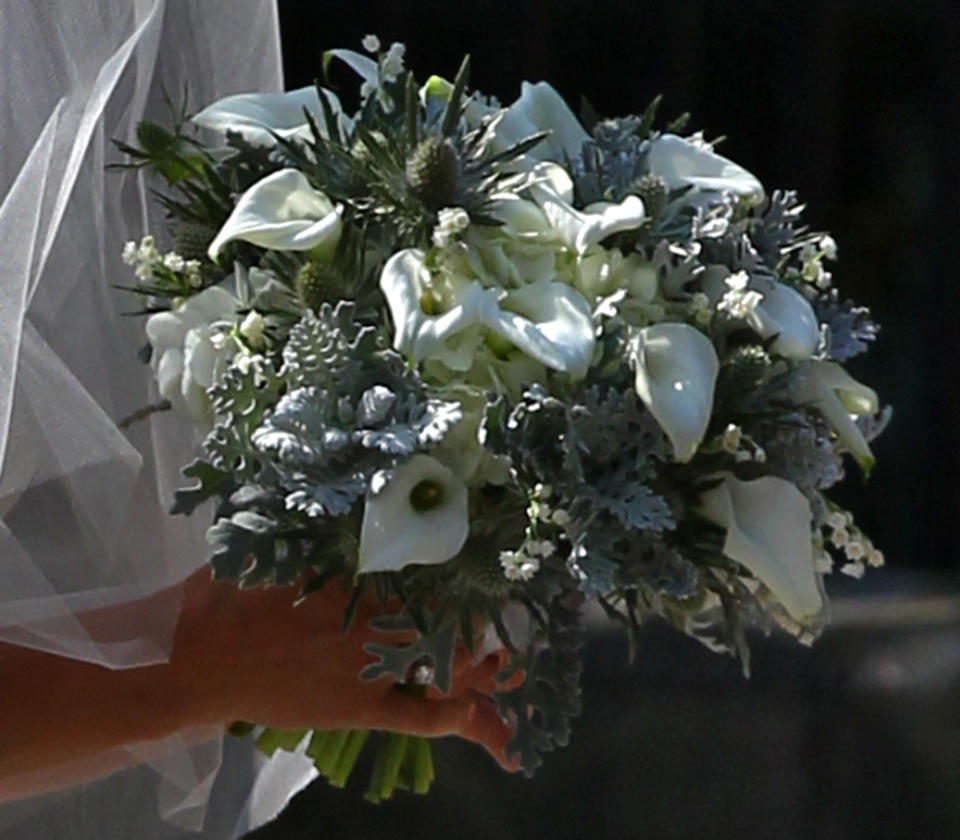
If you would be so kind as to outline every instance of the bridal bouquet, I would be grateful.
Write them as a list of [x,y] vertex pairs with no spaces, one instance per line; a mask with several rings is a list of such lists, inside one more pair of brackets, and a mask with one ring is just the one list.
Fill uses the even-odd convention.
[[[822,577],[835,567],[857,578],[883,556],[824,492],[843,477],[847,454],[865,476],[874,464],[869,443],[890,418],[873,392],[844,369],[878,334],[867,310],[839,296],[827,267],[838,255],[834,240],[801,224],[802,207],[793,191],[768,192],[750,172],[719,154],[703,134],[684,134],[685,117],[661,126],[656,100],[640,114],[603,120],[586,103],[578,119],[548,83],[525,84],[508,108],[468,88],[468,60],[452,82],[434,75],[422,82],[404,68],[404,46],[366,37],[364,53],[332,49],[324,62],[342,61],[360,77],[358,107],[349,111],[327,87],[231,96],[191,116],[178,110],[170,128],[144,121],[135,145],[119,143],[131,166],[148,166],[166,179],[169,250],[149,235],[124,250],[146,311],[147,357],[163,403],[190,416],[205,435],[200,456],[183,470],[192,485],[178,492],[172,512],[189,515],[212,499],[211,560],[214,574],[242,585],[297,585],[301,598],[329,584],[352,591],[345,623],[365,590],[394,605],[377,626],[416,631],[413,644],[367,646],[373,662],[357,676],[449,691],[454,647],[474,645],[477,626],[512,657],[502,679],[523,674],[523,683],[496,696],[499,712],[515,731],[507,751],[529,775],[552,746],[565,743],[579,707],[577,648],[589,603],[635,638],[647,616],[657,615],[714,649],[748,660],[745,626],[782,627],[802,642],[812,640],[825,616]],[[388,738],[374,767],[373,800],[388,796],[397,784],[423,791],[432,774],[423,742]],[[334,782],[343,785],[366,733],[314,732],[305,751]],[[266,730],[258,738],[265,750],[301,745],[309,733]]]

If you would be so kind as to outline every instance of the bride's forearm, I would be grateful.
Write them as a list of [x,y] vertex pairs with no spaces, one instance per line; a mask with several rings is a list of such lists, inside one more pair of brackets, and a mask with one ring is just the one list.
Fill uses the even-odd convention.
[[[203,611],[202,603],[213,585],[204,569],[180,587],[152,597],[184,599],[169,662],[133,668],[113,669],[23,647],[0,643],[0,797],[19,786],[8,784],[17,779],[34,778],[33,784],[42,784],[45,775],[55,776],[57,767],[77,765],[128,744],[156,740],[190,727],[219,723],[213,682],[204,678],[203,642],[198,623]],[[109,622],[109,610],[88,618],[91,624]],[[150,600],[117,609],[151,609]]]

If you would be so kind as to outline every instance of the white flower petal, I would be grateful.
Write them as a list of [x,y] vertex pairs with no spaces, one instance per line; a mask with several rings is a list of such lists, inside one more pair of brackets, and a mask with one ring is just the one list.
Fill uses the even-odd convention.
[[876,392],[854,379],[838,363],[823,361],[814,361],[800,383],[797,395],[799,402],[810,404],[818,409],[836,434],[841,445],[853,455],[864,472],[869,472],[875,460],[867,441],[851,415],[873,414],[879,410],[879,402]]
[[645,213],[643,202],[638,196],[630,195],[618,203],[598,202],[588,205],[582,213],[585,224],[577,236],[575,249],[578,254],[584,253],[592,245],[597,244],[608,236],[618,232],[633,230],[639,227],[644,221]]
[[595,343],[594,329],[589,305],[575,289],[560,283],[542,280],[509,292],[493,320],[487,322],[488,327],[531,357],[552,369],[569,373],[577,379],[585,376],[593,355]]
[[726,473],[722,484],[702,495],[700,512],[709,520],[726,529],[724,554],[746,568],[765,585],[795,620],[802,621],[815,617],[823,605],[815,571],[811,533],[811,512],[808,500],[794,485],[780,478],[769,476],[745,483]]
[[409,356],[414,363],[435,358],[454,370],[468,370],[472,363],[482,333],[476,328],[484,327],[504,338],[536,360],[556,370],[568,372],[577,377],[584,376],[593,354],[594,332],[589,305],[575,289],[553,281],[539,280],[508,293],[501,306],[495,289],[484,289],[477,280],[466,284],[452,307],[442,314],[430,315],[423,311],[421,300],[430,285],[430,274],[424,263],[424,252],[409,248],[391,256],[381,273],[380,286],[387,300],[395,330],[394,347]]
[[159,392],[162,397],[173,402],[179,397],[180,378],[183,372],[184,363],[182,351],[177,347],[170,347],[160,354],[156,366],[156,376]]
[[166,311],[153,314],[148,317],[145,324],[145,332],[150,343],[154,348],[172,346],[177,346],[181,344],[188,328],[183,319],[177,316],[174,311]]
[[510,237],[531,238],[552,234],[552,228],[546,216],[537,203],[523,198],[513,193],[499,193],[492,197],[490,215],[503,223],[499,231]]
[[395,254],[387,261],[381,274],[380,286],[387,300],[395,330],[394,348],[408,355],[415,364],[430,358],[442,360],[452,370],[468,370],[472,363],[475,347],[481,337],[479,331],[471,329],[491,320],[491,315],[497,311],[496,294],[493,290],[484,290],[476,280],[467,285],[456,304],[447,311],[438,315],[429,315],[422,310],[421,300],[430,283],[430,274],[424,263],[424,252],[416,249],[406,249]]
[[528,152],[527,156],[536,160],[562,159],[565,154],[572,158],[579,156],[583,142],[590,138],[558,92],[546,82],[534,83],[522,82],[520,97],[505,111],[495,127],[491,145],[494,151],[501,151],[516,143],[542,131],[551,131],[550,135]]
[[319,248],[332,253],[339,239],[342,226],[340,215],[342,208],[334,206],[325,194],[313,188],[302,173],[294,169],[283,169],[264,178],[252,186],[242,195],[230,216],[209,247],[209,257],[215,261],[223,245],[235,239],[240,239],[268,249],[304,251]]
[[187,304],[180,312],[186,311],[197,316],[197,324],[207,324],[226,319],[232,319],[236,313],[238,302],[237,298],[225,289],[219,286],[211,286],[188,299]]
[[711,341],[696,329],[684,323],[660,323],[640,330],[635,343],[636,391],[672,442],[676,459],[684,463],[692,458],[704,436],[711,416],[716,378],[719,370],[719,362]]
[[342,48],[328,50],[324,54],[325,67],[330,58],[338,58],[346,64],[367,83],[376,86],[378,82],[378,65],[376,61],[355,51]]
[[[395,571],[411,564],[440,564],[454,557],[461,550],[469,531],[466,486],[446,467],[433,457],[417,454],[396,469],[391,479],[379,492],[367,497],[361,528],[358,573]],[[411,500],[411,493],[424,481],[441,488],[441,496],[436,506],[426,510],[417,510]]]
[[234,322],[239,300],[222,288],[215,285],[191,297],[175,309],[151,316],[146,323],[146,332],[152,347],[152,364],[161,395],[172,403],[177,410],[190,416],[201,425],[208,425],[210,418],[210,403],[205,389],[213,384],[225,368],[236,349],[229,341],[217,346],[212,341],[214,333],[211,329],[212,324],[229,324]]
[[185,367],[180,384],[182,401],[188,415],[197,423],[208,422],[211,414],[211,405],[204,386],[195,380],[189,367]]
[[744,168],[706,148],[673,134],[665,134],[651,141],[648,156],[648,162],[651,172],[663,178],[670,190],[691,186],[703,190],[720,191],[746,196],[763,196],[763,188],[758,179]]
[[800,292],[780,282],[753,276],[749,287],[763,295],[763,299],[747,319],[747,323],[764,339],[777,336],[770,347],[774,352],[786,358],[804,360],[812,356],[819,342],[819,325],[813,308]]
[[[307,136],[309,129],[304,113],[305,109],[310,113],[322,135],[326,137],[326,124],[316,86],[308,86],[293,91],[244,94],[228,96],[209,105],[193,117],[193,122],[201,127],[222,132],[233,131],[239,133],[249,142],[259,145],[274,146],[276,142],[273,134],[286,138],[297,136]],[[338,97],[332,92],[324,89],[324,94],[332,110],[345,129],[349,127],[351,121],[344,115]]]
[[576,254],[583,255],[591,247],[614,233],[636,229],[643,223],[645,217],[643,201],[637,196],[629,196],[619,203],[597,202],[582,210],[575,209],[572,205],[572,183],[563,168],[550,164],[536,166],[535,173],[539,176],[529,187],[530,192],[561,241]]
[[209,388],[213,383],[217,352],[213,345],[207,328],[199,327],[191,330],[187,333],[184,343],[184,366],[196,384],[203,389]]

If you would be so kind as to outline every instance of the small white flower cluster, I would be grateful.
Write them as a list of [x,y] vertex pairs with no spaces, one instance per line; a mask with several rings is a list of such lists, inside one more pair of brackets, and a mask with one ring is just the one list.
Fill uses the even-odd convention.
[[824,269],[822,262],[824,258],[834,262],[837,258],[837,245],[832,236],[825,235],[816,242],[807,242],[800,251],[800,256],[802,264],[801,277],[807,282],[822,290],[830,288],[832,281],[832,274]]
[[884,557],[881,551],[875,548],[863,532],[854,526],[853,516],[849,512],[836,509],[827,514],[826,524],[830,531],[829,542],[834,548],[843,552],[848,562],[841,567],[840,572],[859,579],[864,575],[866,566],[877,567],[884,566]]
[[519,551],[501,551],[499,559],[505,577],[511,581],[529,581],[540,568],[540,559],[550,556],[553,552],[553,545],[548,541],[539,541],[534,540],[526,542]]
[[730,422],[721,436],[721,448],[726,452],[735,456],[736,462],[755,461],[762,464],[766,461],[766,451],[750,437],[743,434],[742,429],[739,425]]
[[468,228],[470,221],[467,211],[460,207],[449,207],[438,210],[438,221],[432,233],[432,242],[438,248],[443,249],[449,247],[456,239],[457,235]]
[[165,272],[183,274],[190,288],[198,288],[202,287],[201,264],[198,260],[186,260],[173,250],[162,255],[156,247],[154,237],[148,234],[143,237],[139,245],[133,241],[128,241],[123,248],[122,259],[125,264],[135,266],[134,273],[141,282],[149,282],[154,280]]
[[749,275],[744,271],[740,271],[725,278],[724,283],[728,288],[717,305],[717,311],[726,312],[732,319],[745,319],[749,317],[763,300],[763,295],[757,291],[748,289]]

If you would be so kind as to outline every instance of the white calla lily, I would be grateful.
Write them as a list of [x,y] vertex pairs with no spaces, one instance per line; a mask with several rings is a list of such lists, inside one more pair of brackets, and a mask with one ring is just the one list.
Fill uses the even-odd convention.
[[811,532],[811,510],[808,500],[792,483],[777,477],[767,476],[751,481],[742,481],[725,472],[722,484],[702,494],[700,512],[705,518],[727,530],[723,553],[744,567],[763,583],[794,619],[802,622],[813,618],[820,612],[823,602],[815,571]]
[[596,202],[581,210],[576,210],[562,194],[546,183],[535,183],[529,190],[563,243],[577,255],[583,255],[591,247],[614,233],[636,229],[643,223],[645,216],[643,201],[637,196],[631,194],[618,203],[606,202]]
[[638,394],[671,441],[676,459],[685,463],[692,458],[704,436],[711,416],[716,379],[719,369],[719,361],[711,341],[699,331],[685,323],[665,322],[641,329],[635,340],[633,350],[636,376],[635,385]]
[[405,249],[394,254],[386,263],[381,273],[380,286],[387,302],[394,325],[394,348],[408,356],[414,363],[437,358],[453,370],[468,370],[472,363],[474,347],[462,342],[455,345],[450,341],[483,321],[480,310],[496,305],[496,293],[492,290],[484,290],[477,281],[466,284],[464,291],[447,311],[438,315],[429,314],[424,311],[421,301],[429,295],[431,276],[424,262],[424,252],[414,249]]
[[549,131],[550,135],[527,152],[526,156],[534,160],[562,160],[565,154],[571,158],[579,157],[583,143],[589,136],[559,93],[546,82],[522,82],[520,97],[502,113],[494,129],[491,144],[492,151],[499,152],[539,132]]
[[395,327],[394,347],[408,355],[415,364],[428,359],[438,359],[454,369],[466,370],[472,363],[475,344],[450,342],[473,328],[481,327],[500,336],[534,359],[551,368],[578,377],[584,376],[592,358],[595,338],[589,305],[576,290],[563,284],[542,279],[502,295],[493,289],[484,289],[477,280],[466,283],[447,311],[435,315],[424,312],[421,303],[430,286],[430,274],[425,265],[423,251],[408,249],[391,256],[384,267],[380,281]]
[[705,144],[693,142],[672,134],[664,134],[649,143],[648,162],[651,173],[662,177],[671,191],[688,185],[704,191],[728,192],[740,196],[763,196],[763,187],[757,178],[741,166],[716,153]]
[[[763,339],[773,339],[770,346],[773,352],[786,358],[804,360],[811,358],[820,342],[819,324],[812,306],[800,292],[785,284],[762,275],[741,273],[732,276],[726,268],[721,266],[711,266],[703,273],[702,286],[712,305],[716,306],[731,289],[737,289],[745,296],[755,293],[762,298],[749,306],[738,323],[745,323]],[[742,289],[731,282],[735,279],[746,284]]]
[[534,359],[551,369],[566,372],[577,379],[585,376],[593,355],[595,340],[595,332],[589,305],[580,293],[565,284],[544,280],[540,280],[507,293],[494,317],[485,323],[489,328]]
[[325,194],[313,188],[301,172],[294,169],[282,169],[263,178],[243,193],[233,211],[208,248],[210,259],[215,260],[223,247],[232,240],[240,239],[261,247],[276,250],[306,251],[315,249],[331,255],[339,239],[342,228],[341,215],[342,207],[334,205]]
[[562,167],[551,163],[540,163],[533,167],[529,177],[528,190],[533,202],[509,193],[495,195],[491,207],[491,214],[503,223],[501,232],[516,239],[546,242],[557,241],[579,256],[613,233],[637,229],[646,217],[642,199],[634,195],[628,196],[620,202],[596,202],[581,210],[573,208],[573,181]]
[[[277,144],[275,135],[285,139],[308,138],[311,130],[303,111],[309,112],[322,135],[326,137],[326,125],[317,87],[310,86],[287,92],[273,92],[231,95],[208,105],[191,119],[197,126],[225,133],[229,131],[240,133],[249,143],[271,147]],[[344,114],[340,101],[333,92],[324,89],[323,94],[344,131],[349,131],[353,122]]]
[[809,404],[818,409],[836,434],[842,446],[852,454],[864,472],[869,473],[875,460],[867,441],[851,415],[866,415],[876,413],[879,409],[879,401],[875,391],[854,379],[838,363],[825,361],[813,361],[799,384],[797,397],[800,402]]
[[361,526],[358,573],[396,571],[410,564],[440,564],[454,557],[462,548],[469,531],[467,490],[463,482],[438,460],[428,455],[417,454],[395,469],[392,476],[380,490],[367,498]]
[[786,358],[801,360],[809,359],[816,350],[820,336],[818,320],[812,306],[800,292],[782,283],[765,278],[752,277],[749,286],[763,295],[763,299],[745,320],[764,340],[776,336],[771,345],[772,351]]

